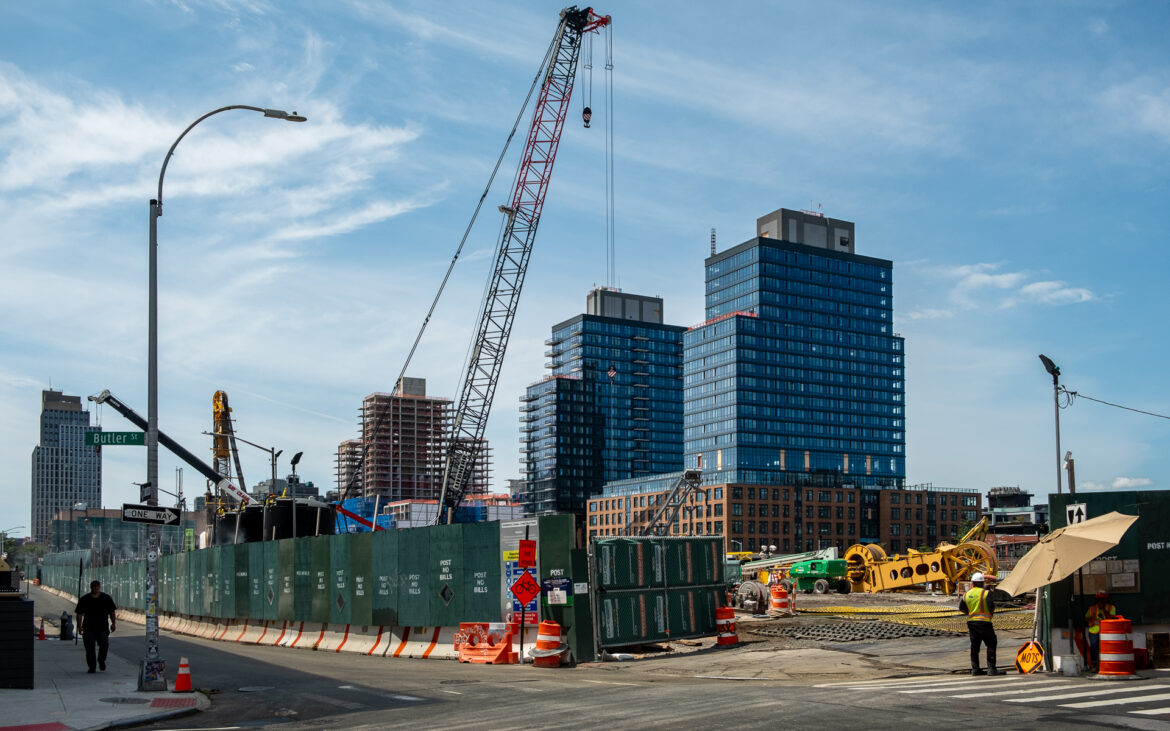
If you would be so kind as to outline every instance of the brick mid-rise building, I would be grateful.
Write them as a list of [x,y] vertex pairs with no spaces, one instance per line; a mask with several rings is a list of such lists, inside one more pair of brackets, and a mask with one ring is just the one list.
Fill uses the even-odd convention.
[[[783,554],[837,546],[840,552],[852,544],[878,542],[892,554],[957,538],[979,517],[981,496],[978,491],[918,485],[898,489],[822,488],[736,484],[701,486],[681,510],[667,534],[672,535],[724,535],[727,551],[758,551],[770,545]],[[589,501],[587,528],[589,537],[625,535],[628,527],[637,535],[652,518],[669,493],[673,480],[668,475],[649,480],[610,484],[603,495]]]

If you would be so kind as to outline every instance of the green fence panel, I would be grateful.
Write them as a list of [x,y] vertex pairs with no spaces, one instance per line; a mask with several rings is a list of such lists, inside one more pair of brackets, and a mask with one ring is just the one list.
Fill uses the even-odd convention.
[[644,588],[662,586],[664,581],[663,548],[661,541],[642,539],[612,538],[597,541],[595,550],[598,588],[603,590],[608,589],[623,589]]
[[427,623],[442,626],[456,626],[462,621],[467,621],[463,612],[465,590],[463,571],[464,557],[463,542],[464,524],[424,528],[433,536],[429,539],[430,555],[423,574],[424,590],[429,593],[432,620]]
[[239,619],[247,619],[251,617],[250,608],[250,557],[249,550],[246,544],[238,545],[225,545],[224,549],[232,553],[233,557],[232,561],[234,566],[233,591],[235,609],[234,618]]
[[313,538],[298,538],[293,540],[294,544],[294,564],[295,568],[294,583],[294,607],[292,619],[299,621],[311,621],[312,617],[313,588],[312,565],[312,554]]
[[351,593],[352,597],[351,612],[349,623],[358,626],[367,626],[373,623],[373,600],[374,584],[372,554],[373,546],[373,532],[350,534],[349,539],[349,562],[351,569]]
[[608,647],[637,644],[668,639],[667,630],[667,595],[661,590],[635,590],[601,595],[598,599],[600,645]]
[[312,574],[311,579],[313,586],[311,618],[313,622],[326,623],[330,621],[330,609],[332,604],[331,589],[332,584],[331,577],[330,552],[332,536],[322,536],[310,539],[312,544],[311,563]]
[[503,620],[502,614],[501,579],[502,567],[499,543],[499,521],[463,525],[463,562],[462,577],[459,583],[462,596],[462,621],[499,622]]
[[189,609],[187,593],[187,566],[190,553],[184,553],[176,555],[176,561],[174,581],[174,596],[175,612],[182,615],[190,614]]
[[667,618],[670,637],[700,636],[714,634],[716,630],[715,617],[715,610],[719,603],[719,590],[712,588],[687,587],[667,590],[668,613]]
[[226,545],[215,547],[219,554],[219,574],[217,578],[219,589],[219,602],[217,618],[232,619],[236,618],[235,579],[235,555],[234,546]]
[[280,618],[278,600],[280,587],[279,582],[279,546],[277,541],[262,541],[263,551],[263,618],[267,620],[276,620]]
[[174,586],[175,580],[175,568],[177,556],[169,555],[159,561],[159,586],[161,611],[168,613],[175,613],[175,606]]
[[399,531],[398,572],[398,604],[399,624],[406,626],[426,626],[432,624],[432,591],[428,581],[430,577],[424,574],[424,569],[431,566],[431,544],[438,532],[450,526],[434,526]]
[[295,540],[290,538],[276,541],[278,556],[278,580],[277,615],[279,619],[289,621],[295,620],[296,581],[295,576]]
[[208,569],[207,552],[204,550],[191,552],[193,569],[192,574],[192,613],[199,616],[206,616],[206,577]]
[[330,567],[328,598],[330,603],[329,622],[339,624],[349,624],[352,611],[352,568],[350,564],[350,544],[351,534],[340,534],[329,537]]
[[213,547],[197,551],[203,555],[203,572],[203,616],[212,617],[218,616],[217,612],[218,598],[218,552]]
[[264,543],[253,542],[240,546],[245,549],[248,557],[249,612],[249,618],[256,620],[262,620],[266,618],[264,608],[263,592],[264,580]]
[[663,539],[667,586],[681,586],[709,585],[722,582],[722,556],[719,552],[722,545],[721,539],[711,538],[670,538]]
[[387,626],[399,625],[398,606],[399,586],[398,582],[399,570],[399,536],[405,531],[378,531],[371,534],[372,570],[374,578],[374,591],[372,613],[372,624]]

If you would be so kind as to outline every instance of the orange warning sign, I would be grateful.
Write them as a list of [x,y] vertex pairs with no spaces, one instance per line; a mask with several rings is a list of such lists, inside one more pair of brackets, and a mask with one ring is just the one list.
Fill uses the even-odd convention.
[[1028,674],[1034,672],[1043,665],[1044,657],[1044,651],[1039,642],[1031,641],[1021,646],[1016,656],[1016,668],[1022,674]]

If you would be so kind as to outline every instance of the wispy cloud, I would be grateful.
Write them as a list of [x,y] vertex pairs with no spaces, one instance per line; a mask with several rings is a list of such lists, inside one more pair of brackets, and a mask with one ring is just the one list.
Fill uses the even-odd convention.
[[1165,142],[1170,142],[1170,85],[1166,84],[1165,77],[1141,77],[1128,82],[1115,85],[1106,90],[1101,98],[1104,108],[1111,113],[1112,120],[1118,126],[1152,134],[1160,138]]
[[[1097,298],[1088,288],[1069,286],[1066,282],[1053,280],[1032,280],[1032,275],[1025,271],[1005,271],[1000,263],[982,263],[941,267],[917,262],[910,265],[949,286],[948,298],[953,305],[965,309],[1010,308],[1030,303],[1049,305],[1064,305],[1088,302]],[[925,307],[907,314],[908,319],[939,319],[951,311],[946,308]]]

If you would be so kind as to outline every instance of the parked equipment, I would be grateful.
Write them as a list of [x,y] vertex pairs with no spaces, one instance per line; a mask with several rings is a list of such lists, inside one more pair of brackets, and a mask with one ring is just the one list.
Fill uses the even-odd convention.
[[878,544],[855,545],[846,550],[844,558],[848,565],[848,578],[854,591],[873,593],[907,588],[928,583],[938,583],[946,594],[955,591],[957,582],[967,580],[974,573],[996,574],[998,570],[998,563],[993,549],[981,540],[986,534],[989,524],[986,516],[955,545],[948,542],[941,542],[934,551],[922,552],[912,550],[890,558]]

